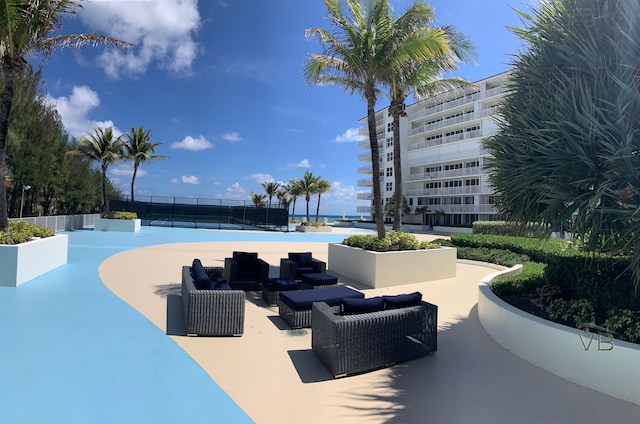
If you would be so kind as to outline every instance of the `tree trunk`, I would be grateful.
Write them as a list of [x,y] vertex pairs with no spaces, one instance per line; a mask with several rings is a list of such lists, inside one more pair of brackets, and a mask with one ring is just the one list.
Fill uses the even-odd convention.
[[310,198],[311,197],[307,196],[305,197],[306,203],[306,219],[309,224],[310,221],[309,206]]
[[318,201],[316,211],[316,219],[315,217],[316,224],[319,220],[319,215],[320,203],[321,195],[319,192],[318,197]]
[[104,164],[102,167],[102,182],[103,202],[103,212],[108,212],[107,207],[107,199],[106,186],[107,174],[106,176],[107,170],[107,168]]
[[133,212],[134,200],[134,185],[135,179],[137,174],[138,166],[137,164],[134,164],[134,169],[132,177],[131,188],[131,194],[130,211]]
[[390,111],[393,118],[393,146],[394,178],[394,205],[393,230],[397,231],[401,231],[402,222],[403,206],[402,174],[401,165],[400,117],[404,112],[404,102],[396,99],[391,101]]
[[374,209],[375,219],[378,238],[383,239],[386,234],[383,219],[383,212],[381,191],[380,184],[380,167],[379,158],[380,158],[376,131],[375,104],[375,93],[371,89],[371,93],[367,93],[367,116],[372,166]]
[[296,197],[293,198],[292,213],[292,221],[295,221],[295,209],[296,201]]
[[20,59],[16,59],[8,56],[2,57],[2,68],[4,75],[4,88],[2,95],[0,106],[0,230],[4,231],[8,231],[8,224],[7,191],[6,192],[7,159],[6,155],[8,142],[8,134],[11,110],[13,105],[15,82],[18,78],[22,70],[22,63]]

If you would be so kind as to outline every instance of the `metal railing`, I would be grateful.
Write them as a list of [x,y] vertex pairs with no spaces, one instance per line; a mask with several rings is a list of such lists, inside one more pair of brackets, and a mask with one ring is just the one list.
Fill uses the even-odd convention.
[[54,230],[55,232],[76,230],[93,227],[95,219],[100,217],[100,214],[79,214],[75,215],[64,215],[46,216],[34,217],[12,218],[11,221],[18,221],[23,220],[38,225],[38,226],[48,228]]

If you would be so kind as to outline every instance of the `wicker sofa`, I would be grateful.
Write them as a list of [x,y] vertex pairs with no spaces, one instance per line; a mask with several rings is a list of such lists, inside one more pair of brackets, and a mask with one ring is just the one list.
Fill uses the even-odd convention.
[[[227,336],[242,335],[244,331],[245,303],[246,296],[243,290],[198,290],[195,286],[190,266],[182,266],[182,301],[186,331],[187,335],[214,336]],[[204,267],[205,272],[212,278],[221,278],[223,271],[222,267]]]
[[323,302],[313,303],[311,324],[312,330],[312,350],[334,377],[365,372],[413,359],[436,352],[437,348],[437,306],[421,301],[419,305],[350,315],[337,314],[332,307]]

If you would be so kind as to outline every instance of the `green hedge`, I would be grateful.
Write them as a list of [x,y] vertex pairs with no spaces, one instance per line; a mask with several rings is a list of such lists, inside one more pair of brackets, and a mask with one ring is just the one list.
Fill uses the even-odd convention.
[[16,221],[18,222],[9,221],[9,228],[8,232],[0,231],[0,244],[13,245],[23,243],[29,241],[30,238],[35,237],[43,238],[52,236],[56,233],[53,230],[35,225],[26,221]]
[[353,247],[363,248],[362,249],[380,252],[392,251],[411,250],[438,248],[440,246],[434,243],[420,242],[413,234],[402,232],[390,231],[386,234],[384,239],[378,239],[377,235],[373,234],[351,236],[343,240],[342,244]]
[[544,285],[546,281],[544,273],[545,274],[546,265],[541,263],[531,262],[523,264],[522,272],[502,280],[497,280],[492,283],[491,287],[495,294],[499,296],[514,294],[521,294],[528,293]]
[[474,234],[498,235],[542,238],[545,236],[548,230],[548,225],[544,224],[536,223],[521,224],[513,222],[501,221],[475,221],[472,226]]
[[136,212],[114,211],[112,212],[105,212],[101,213],[101,218],[106,219],[111,219],[130,220],[134,220],[138,218]]

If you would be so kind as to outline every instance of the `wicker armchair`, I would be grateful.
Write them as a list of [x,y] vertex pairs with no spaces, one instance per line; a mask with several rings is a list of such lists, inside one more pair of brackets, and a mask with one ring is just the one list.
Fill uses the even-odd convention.
[[231,258],[225,258],[223,277],[230,285],[235,290],[254,291],[258,291],[262,290],[262,281],[269,277],[269,264],[265,261],[259,258],[257,253],[238,252],[234,251]]
[[[186,331],[187,335],[216,336],[229,336],[242,335],[244,331],[245,303],[245,292],[240,290],[200,290],[196,289],[191,273],[191,266],[182,266],[182,301]],[[210,277],[221,277],[223,269],[219,267],[203,267]]]
[[283,278],[293,279],[297,281],[301,281],[301,275],[313,273],[326,273],[326,262],[313,258],[311,252],[294,253],[290,252],[287,258],[282,258],[280,262],[280,277]]
[[335,378],[373,370],[434,353],[437,349],[437,306],[423,301],[420,306],[416,306],[352,315],[338,315],[331,306],[323,302],[313,303],[311,324],[312,330],[312,350]]

